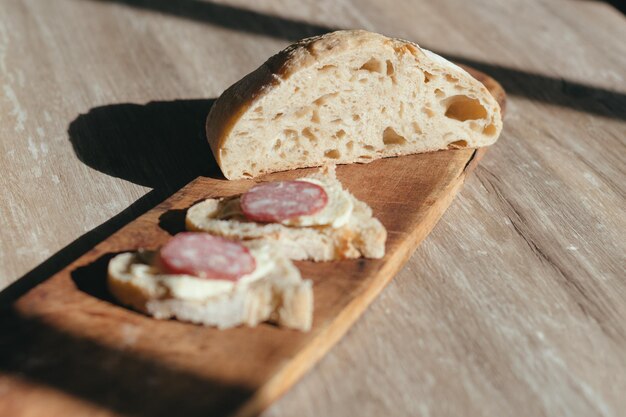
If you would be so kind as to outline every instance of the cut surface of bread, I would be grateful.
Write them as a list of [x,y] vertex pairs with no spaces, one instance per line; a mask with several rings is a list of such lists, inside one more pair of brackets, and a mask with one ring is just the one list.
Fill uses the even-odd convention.
[[173,275],[160,272],[153,262],[154,252],[130,252],[119,254],[110,261],[108,268],[108,287],[113,296],[123,304],[159,319],[175,318],[179,320],[223,328],[235,327],[242,324],[253,326],[265,321],[271,321],[279,325],[304,331],[310,330],[312,324],[313,302],[312,282],[301,278],[299,270],[285,257],[277,254],[275,249],[259,242],[246,243],[258,263],[255,272],[235,283],[223,280],[209,280],[187,275]]
[[226,90],[215,103],[207,119],[207,135],[211,148],[224,175],[230,179],[255,177],[264,173],[335,163],[369,162],[380,158],[452,148],[481,147],[496,142],[502,128],[501,110],[497,102],[483,85],[464,70],[441,57],[410,42],[360,30],[335,32],[297,42],[271,58],[260,67]]
[[[189,208],[186,217],[186,228],[191,231],[202,231],[229,238],[247,241],[267,241],[272,243],[282,254],[291,259],[302,260],[327,261],[362,257],[371,258],[382,258],[385,253],[386,229],[372,214],[371,208],[344,189],[336,176],[334,166],[326,166],[317,173],[298,180],[311,181],[322,186],[330,196],[327,209],[315,215],[317,219],[323,218],[326,225],[300,226],[303,222],[291,221],[287,224],[275,223],[258,223],[247,219],[240,209],[240,196],[218,199],[208,199]],[[316,219],[307,218],[306,224]]]

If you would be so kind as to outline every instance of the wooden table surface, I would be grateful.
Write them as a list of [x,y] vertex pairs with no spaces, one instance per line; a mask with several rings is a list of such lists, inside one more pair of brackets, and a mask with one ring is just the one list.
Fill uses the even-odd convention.
[[[626,412],[626,43],[626,17],[602,1],[570,0],[323,1],[77,0],[0,0],[0,272],[1,302],[6,304],[208,169],[202,126],[212,100],[226,88],[293,40],[339,28],[361,28],[410,39],[449,58],[484,71],[500,81],[509,94],[505,130],[445,215],[403,270],[334,349],[288,393],[265,412],[264,416],[333,416],[356,415],[623,416]],[[0,395],[12,395],[0,386]],[[29,381],[28,373],[15,376]]]

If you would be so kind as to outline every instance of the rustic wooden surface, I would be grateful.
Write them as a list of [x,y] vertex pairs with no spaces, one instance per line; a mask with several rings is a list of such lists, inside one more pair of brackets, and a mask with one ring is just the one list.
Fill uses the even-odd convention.
[[[117,415],[171,416],[171,406],[178,403],[176,414],[187,416],[255,416],[292,386],[343,334],[402,267],[418,245],[434,227],[486,150],[464,149],[376,161],[368,165],[345,165],[337,168],[337,177],[355,196],[369,205],[388,231],[385,256],[382,260],[360,259],[321,263],[297,262],[303,276],[313,280],[314,300],[313,326],[310,332],[293,331],[266,324],[222,330],[173,321],[158,321],[116,304],[106,289],[106,265],[115,254],[139,248],[156,250],[173,235],[184,230],[185,210],[199,200],[241,194],[254,184],[253,180],[228,181],[222,178],[199,177],[160,205],[124,227],[58,273],[19,298],[3,322],[3,343],[0,347],[0,382],[6,394],[0,400],[0,415],[22,416],[43,415],[51,417],[100,412]],[[308,169],[271,174],[259,180],[278,180],[293,179],[315,171]],[[115,366],[116,380],[112,385],[105,365],[123,355],[125,359]],[[51,385],[73,395],[68,397],[40,386]],[[164,376],[163,368],[178,370],[177,377]],[[138,372],[137,366],[125,366],[134,361],[144,364]],[[23,375],[29,379],[28,385],[18,377]]]
[[[624,185],[626,118],[626,28],[624,16],[603,2],[590,0],[396,1],[393,7],[378,1],[232,1],[228,2],[145,0],[92,1],[88,0],[0,0],[0,188],[4,192],[0,208],[0,278],[5,302],[49,276],[206,169],[201,120],[213,97],[291,40],[336,28],[359,27],[411,39],[452,59],[478,68],[497,78],[510,94],[505,131],[438,225],[400,273],[336,347],[304,379],[264,414],[268,416],[371,415],[530,415],[621,416],[626,408],[626,315]],[[72,392],[42,380],[40,387],[89,402],[90,386]],[[122,355],[101,376],[116,382],[130,358]],[[139,375],[152,364],[139,362],[134,368]],[[165,369],[162,377],[177,378],[177,369]],[[102,348],[83,342],[86,354]],[[198,381],[189,377],[182,382],[193,388]],[[26,374],[18,376],[25,386],[32,382]]]

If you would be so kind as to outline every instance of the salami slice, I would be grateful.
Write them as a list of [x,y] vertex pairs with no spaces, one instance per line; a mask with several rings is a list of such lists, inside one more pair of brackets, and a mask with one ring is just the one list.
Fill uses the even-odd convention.
[[253,187],[241,197],[241,208],[244,214],[248,219],[259,222],[278,222],[295,218],[299,216],[316,214],[328,204],[328,196],[324,189],[318,185],[305,181],[278,181],[259,184]]
[[164,269],[170,273],[177,274],[186,274],[208,279],[230,280],[235,281],[239,278],[254,271],[256,267],[255,259],[246,247],[238,243],[225,238],[211,235],[204,233],[185,232],[177,234],[160,249],[160,260]]

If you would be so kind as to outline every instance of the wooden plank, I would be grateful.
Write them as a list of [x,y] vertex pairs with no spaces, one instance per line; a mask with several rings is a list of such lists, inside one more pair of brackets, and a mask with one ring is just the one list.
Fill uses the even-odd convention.
[[[223,331],[174,321],[158,321],[116,305],[106,290],[106,264],[113,254],[138,248],[157,249],[173,234],[184,230],[184,211],[194,203],[203,199],[241,194],[255,182],[251,180],[229,181],[217,178],[199,177],[157,207],[126,226],[49,280],[33,289],[14,304],[12,326],[25,321],[37,331],[18,329],[4,335],[13,340],[0,352],[15,373],[28,373],[28,362],[50,361],[49,354],[63,349],[66,355],[74,355],[83,365],[84,343],[58,342],[59,337],[48,337],[50,331],[65,334],[64,338],[85,340],[104,357],[88,359],[106,363],[112,351],[123,349],[124,354],[141,361],[153,361],[155,366],[179,369],[197,379],[212,381],[211,394],[204,396],[202,401],[189,400],[185,414],[236,414],[242,416],[256,415],[290,387],[341,337],[382,289],[402,267],[417,246],[433,228],[483,154],[485,150],[463,149],[379,160],[367,165],[348,165],[337,167],[338,178],[358,198],[368,203],[388,231],[387,254],[382,260],[359,259],[325,263],[297,262],[303,276],[313,279],[315,304],[313,329],[307,333],[281,329],[267,323],[254,328],[242,327]],[[124,407],[143,412],[144,396],[128,396],[109,381],[95,378],[91,372],[85,372],[85,384],[94,384],[104,397],[123,397]],[[17,416],[45,411],[50,400],[43,398],[16,408]],[[482,74],[474,72],[504,105],[505,96],[499,85]],[[270,174],[262,180],[292,179],[313,171],[309,169]],[[47,370],[49,378],[65,378],[62,368],[69,365],[65,360]],[[69,404],[60,408],[67,413],[76,407],[75,401],[67,400]],[[175,393],[181,388],[177,380],[167,382]],[[13,356],[25,349],[29,351],[25,361]],[[16,388],[15,396],[33,388]],[[16,383],[10,378],[4,382],[12,389]]]

